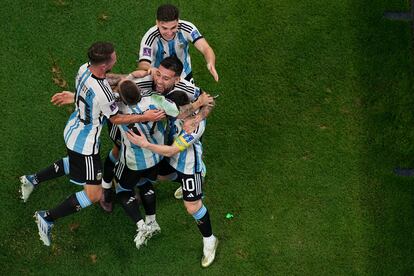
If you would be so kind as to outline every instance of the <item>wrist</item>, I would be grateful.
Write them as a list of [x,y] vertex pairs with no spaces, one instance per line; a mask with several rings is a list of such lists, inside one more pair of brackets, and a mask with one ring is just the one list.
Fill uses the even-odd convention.
[[195,124],[199,124],[203,119],[200,114],[198,114],[194,116],[194,122]]
[[133,74],[131,73],[127,75],[126,79],[129,80],[133,80],[135,78]]
[[148,121],[148,118],[146,114],[144,113],[142,114],[137,114],[136,117],[138,122],[143,122]]
[[202,106],[200,99],[199,99],[193,103],[193,109],[196,110],[200,109]]

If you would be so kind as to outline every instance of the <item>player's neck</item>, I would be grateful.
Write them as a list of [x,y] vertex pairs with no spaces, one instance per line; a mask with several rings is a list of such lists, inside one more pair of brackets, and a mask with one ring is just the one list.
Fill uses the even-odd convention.
[[93,75],[99,78],[106,78],[106,71],[102,70],[100,67],[96,67],[92,65],[89,68],[89,69]]

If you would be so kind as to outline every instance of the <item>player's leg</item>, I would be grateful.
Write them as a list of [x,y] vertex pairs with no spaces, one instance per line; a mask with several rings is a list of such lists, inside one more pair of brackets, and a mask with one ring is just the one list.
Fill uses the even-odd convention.
[[132,220],[137,226],[137,233],[134,239],[135,244],[138,249],[143,245],[146,244],[147,239],[149,236],[149,227],[145,223],[139,210],[138,202],[135,196],[134,190],[137,180],[140,177],[138,172],[129,169],[123,162],[119,162],[116,166],[115,171],[115,178],[118,183],[116,187],[116,194],[125,212]]
[[[172,181],[176,182],[181,183],[178,178],[178,176],[174,168],[173,168],[169,165],[168,160],[169,159],[165,158],[158,164],[159,169],[157,179],[159,181]],[[182,191],[181,184],[176,190],[173,196],[177,199],[182,199]]]
[[162,230],[156,220],[156,192],[153,185],[156,180],[158,172],[158,165],[140,172],[141,177],[137,185],[138,186],[140,198],[146,214],[145,220],[146,224],[150,227],[150,237],[160,232]]
[[115,166],[119,159],[119,147],[115,145],[114,146],[106,158],[104,164],[104,172],[102,181],[103,195],[100,201],[100,207],[107,212],[112,212],[113,208],[113,200],[112,181],[114,177],[114,170]]
[[102,195],[101,180],[102,176],[101,169],[101,161],[99,155],[100,154],[87,156],[68,150],[70,177],[71,182],[84,186],[83,190],[71,195],[54,208],[44,211],[37,211],[35,215],[39,230],[39,234],[41,239],[45,245],[51,245],[50,232],[53,226],[53,223],[58,219],[75,213],[91,205],[95,202],[99,201]]
[[65,175],[69,174],[69,167],[68,156],[58,160],[51,165],[45,168],[34,174],[20,176],[21,187],[20,191],[21,193],[21,197],[25,203],[34,189],[41,183],[45,181],[49,180]]
[[199,230],[203,237],[203,257],[201,263],[203,267],[208,267],[214,260],[217,247],[218,243],[218,239],[213,235],[209,212],[205,205],[203,204],[202,199],[203,194],[202,191],[202,178],[201,173],[197,173],[193,175],[185,175],[180,173],[179,176],[182,181],[183,196],[184,204],[188,213],[193,216],[196,221]]
[[107,212],[112,212],[113,208],[113,198],[112,181],[114,177],[114,170],[115,166],[119,159],[119,151],[121,144],[121,134],[118,126],[113,124],[108,120],[107,122],[109,138],[113,141],[114,145],[110,152],[108,154],[105,160],[104,165],[104,171],[102,183],[103,191],[103,196],[100,201],[100,207]]

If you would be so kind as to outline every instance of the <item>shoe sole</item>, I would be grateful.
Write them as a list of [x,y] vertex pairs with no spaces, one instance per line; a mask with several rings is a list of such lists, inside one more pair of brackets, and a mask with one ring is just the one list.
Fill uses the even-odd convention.
[[182,199],[183,197],[182,189],[180,192],[177,192],[177,189],[174,194],[174,197],[177,199]]
[[40,239],[44,244],[46,246],[50,246],[51,242],[47,237],[44,237],[43,232],[41,228],[40,223],[38,216],[41,216],[37,213],[39,212],[35,212],[35,215],[33,216],[35,219],[36,224],[38,228],[38,232]]

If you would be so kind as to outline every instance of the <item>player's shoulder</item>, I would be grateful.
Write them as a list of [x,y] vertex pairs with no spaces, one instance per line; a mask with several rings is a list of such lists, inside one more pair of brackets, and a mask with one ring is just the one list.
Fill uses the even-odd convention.
[[89,63],[85,63],[81,65],[78,70],[77,75],[78,78],[81,78],[88,69]]
[[141,42],[147,45],[151,46],[154,42],[155,41],[161,37],[159,36],[161,36],[157,26],[156,25],[152,27],[144,34],[144,35]]
[[138,78],[134,80],[134,81],[138,87],[142,90],[142,93],[144,93],[148,91],[148,90],[152,90],[153,80],[151,75],[149,75],[142,78]]
[[78,71],[81,72],[82,71],[83,72],[87,70],[89,65],[89,63],[87,62],[85,63],[80,66]]
[[189,96],[190,100],[193,100],[198,97],[198,89],[194,84],[189,81],[185,80],[186,79],[181,78],[179,82],[176,84],[175,84],[173,91],[182,91],[186,93]]
[[177,84],[176,83],[174,87],[177,88],[181,87],[186,88],[193,88],[194,90],[195,85],[191,82],[190,81],[183,79],[185,78],[180,78],[180,80]]
[[111,101],[115,101],[115,96],[108,82],[105,78],[99,78],[93,75],[91,75],[89,85],[98,99],[104,99],[109,102]]
[[181,20],[180,18],[178,25],[178,29],[184,31],[188,33],[190,33],[195,29],[197,29],[197,27],[191,22],[185,20]]

